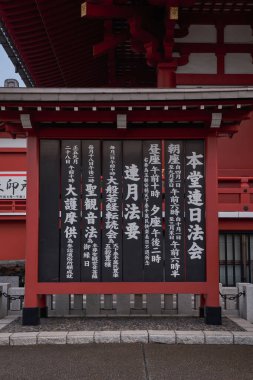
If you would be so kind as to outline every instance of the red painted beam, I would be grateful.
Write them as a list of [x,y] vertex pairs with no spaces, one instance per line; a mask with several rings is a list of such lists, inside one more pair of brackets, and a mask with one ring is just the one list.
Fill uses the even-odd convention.
[[222,75],[212,74],[177,74],[176,79],[177,85],[199,85],[197,86],[204,85],[210,85],[215,86],[219,85],[224,86],[233,86],[244,85],[246,86],[253,85],[253,74],[226,74]]
[[[110,101],[109,96],[107,101],[68,101],[67,102],[63,100],[46,102],[38,100],[30,101],[16,100],[18,101],[1,101],[1,105],[6,107],[7,112],[9,107],[11,112],[12,111],[18,110],[18,107],[23,107],[23,114],[26,107],[30,113],[32,108],[40,107],[53,110],[56,107],[61,107],[61,110],[68,109],[75,107],[79,107],[81,109],[87,109],[92,107],[103,108],[118,107],[125,108],[130,106],[134,109],[138,109],[142,108],[144,110],[147,105],[163,111],[164,106],[173,107],[178,107],[178,111],[181,111],[182,104],[189,108],[190,106],[192,110],[198,111],[198,108],[202,105],[208,106],[208,112],[216,112],[218,105],[222,105],[231,111],[235,109],[237,113],[239,111],[235,108],[238,103],[242,106],[241,112],[245,106],[246,107],[245,112],[253,109],[253,99],[241,98],[237,99],[203,99],[168,100],[162,101],[160,100],[156,101],[152,100],[146,101],[127,100],[121,101]],[[183,73],[177,76],[185,75]],[[4,111],[0,111],[0,114]]]
[[[127,19],[134,16],[136,8],[136,7],[131,6],[119,5],[111,5],[107,4],[107,5],[86,2],[86,12],[81,16],[85,18],[100,19],[116,19],[120,18]],[[143,5],[141,9],[145,8]]]
[[248,231],[252,231],[253,229],[253,219],[249,218],[249,219],[227,218],[219,218],[219,231],[230,231],[228,232],[235,231],[241,231],[243,232]]
[[253,45],[251,44],[234,44],[226,43],[228,44],[212,43],[179,43],[179,42],[174,44],[174,51],[179,51],[183,53],[183,54],[200,53],[213,53],[217,54],[238,53],[253,53]]
[[147,139],[165,139],[170,138],[178,139],[182,138],[195,139],[202,139],[209,135],[216,135],[216,131],[205,128],[194,128],[190,129],[190,135],[189,132],[189,128],[169,128],[162,128],[154,124],[154,128],[148,128],[142,127],[123,130],[118,129],[105,126],[102,128],[96,128],[92,127],[78,128],[71,126],[71,128],[64,128],[55,126],[54,128],[49,128],[41,126],[36,131],[39,138],[54,139],[52,138],[73,139],[73,138],[80,139],[125,139],[123,138],[132,139],[140,139],[140,132]]
[[[152,110],[148,111],[144,110],[135,110],[131,111],[122,111],[127,114],[127,118],[128,122],[140,122],[144,121],[153,122],[161,121],[165,122],[174,121],[196,122],[197,121],[210,122],[212,118],[212,112],[204,110],[170,110],[166,111],[156,110]],[[32,123],[45,122],[115,122],[118,114],[123,112],[121,111],[77,111],[79,112],[71,111],[42,111],[38,112],[34,111],[29,112]],[[222,121],[233,121],[231,122],[245,120],[249,118],[249,112],[235,110],[233,111],[226,111],[222,112]],[[20,114],[25,112],[21,112],[1,111],[0,116],[0,120],[6,122],[20,122]]]
[[82,282],[76,283],[72,282],[64,283],[33,283],[35,293],[36,292],[39,294],[122,294],[126,293],[141,294],[167,294],[187,293],[192,294],[205,294],[208,290],[208,284],[205,282],[197,283],[189,282],[191,283],[183,282],[184,283],[176,282],[154,282],[150,283],[146,282],[116,282],[118,284],[105,282],[95,283]]
[[153,5],[164,6],[174,6],[172,7],[182,6],[186,7],[191,6],[194,4],[195,0],[148,0],[149,3]]
[[252,16],[250,12],[226,12],[218,14],[219,13],[210,13],[212,12],[207,13],[195,11],[180,11],[180,22],[186,23],[190,21],[191,25],[216,25],[218,22],[224,25],[252,25]]

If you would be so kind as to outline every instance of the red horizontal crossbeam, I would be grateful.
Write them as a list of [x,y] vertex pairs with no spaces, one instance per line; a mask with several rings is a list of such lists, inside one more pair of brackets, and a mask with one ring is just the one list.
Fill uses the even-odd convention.
[[108,4],[106,5],[102,4],[85,2],[85,6],[82,4],[83,7],[85,7],[85,13],[82,14],[82,17],[90,18],[95,19],[116,19],[120,18],[127,19],[133,16],[136,8],[132,6],[118,5],[112,5]]
[[220,24],[225,26],[228,25],[252,25],[252,16],[250,12],[219,12],[221,13],[213,12],[206,12],[189,11],[185,10],[180,12],[180,21],[183,23],[189,23],[189,19],[192,26],[193,25],[215,25]]
[[179,42],[174,44],[174,51],[179,51],[183,54],[200,53],[213,53],[217,54],[238,53],[253,53],[253,45],[251,44],[232,44],[228,43],[224,44],[216,43],[181,43]]
[[197,86],[206,85],[215,86],[219,85],[224,86],[237,86],[241,85],[241,86],[245,85],[246,86],[253,85],[253,74],[220,74],[222,75],[214,74],[176,74],[176,81],[177,85],[192,85]]
[[[144,122],[142,121],[153,122],[161,121],[163,122],[176,121],[194,122],[198,121],[207,122],[211,122],[212,116],[212,112],[204,110],[170,110],[166,111],[158,110],[152,110],[148,111],[144,110],[122,111],[101,110],[97,111],[77,111],[79,112],[71,111],[42,111],[39,112],[35,111],[28,112],[32,123],[47,122],[116,122],[117,118],[117,114],[123,113],[127,114],[127,118],[128,122]],[[249,111],[231,110],[222,112],[222,121],[229,122],[245,120],[249,118]],[[20,114],[25,112],[6,111],[2,111],[0,115],[0,120],[4,122],[20,122]]]
[[114,282],[110,283],[106,282],[94,283],[86,282],[88,283],[76,283],[72,282],[64,283],[40,283],[34,284],[34,290],[39,294],[130,294],[168,294],[186,293],[191,294],[203,294],[207,293],[208,287],[208,283],[174,282],[135,282]]

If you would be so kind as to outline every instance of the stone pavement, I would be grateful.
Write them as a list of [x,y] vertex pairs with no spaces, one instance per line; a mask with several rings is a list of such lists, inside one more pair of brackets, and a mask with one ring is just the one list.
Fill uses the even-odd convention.
[[253,346],[245,345],[189,345],[143,344],[129,344],[125,343],[113,344],[93,344],[79,345],[48,345],[26,346],[0,346],[0,360],[1,366],[0,379],[7,380],[74,380],[170,380],[252,380],[253,368]]
[[9,332],[1,332],[1,329],[6,328],[16,317],[10,316],[0,320],[0,345],[4,346],[37,345],[53,345],[51,344],[63,345],[67,344],[71,345],[75,344],[100,343],[162,343],[167,345],[184,344],[182,345],[193,344],[199,345],[202,344],[211,345],[209,344],[230,345],[253,345],[253,325],[245,320],[238,318],[231,318],[233,322],[240,326],[245,331],[201,331],[191,330],[187,331],[169,330],[139,330],[95,331],[60,331],[20,332],[13,333]]

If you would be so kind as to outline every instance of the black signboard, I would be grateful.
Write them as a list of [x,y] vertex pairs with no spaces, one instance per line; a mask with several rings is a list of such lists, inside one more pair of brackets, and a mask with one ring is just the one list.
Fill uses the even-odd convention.
[[160,141],[144,141],[143,144],[143,240],[144,262],[144,281],[163,281],[164,256],[163,255],[163,239],[162,216],[162,147]]
[[55,282],[59,281],[59,206],[60,170],[60,142],[56,140],[41,140],[40,145],[40,193],[39,240],[39,281],[44,282]]
[[122,145],[121,141],[103,141],[103,160],[102,164],[103,168],[103,182],[102,186],[103,190],[103,206],[102,210],[103,214],[102,259],[102,277],[103,281],[122,281]]
[[142,250],[143,246],[142,233],[142,176],[143,178],[142,170],[143,166],[142,159],[142,141],[124,141],[123,144],[123,277],[124,281],[143,281],[143,257]]
[[172,140],[170,141],[165,141],[165,223],[166,227],[165,232],[165,244],[166,248],[165,263],[166,261],[165,275],[166,281],[174,282],[179,281],[184,281],[185,277],[185,258],[184,235],[184,145],[182,141]]
[[[205,161],[204,140],[135,141],[63,140],[40,140],[40,173],[39,268],[39,282],[93,281],[172,282],[197,282],[206,281],[205,212]],[[162,169],[165,169],[164,186],[162,182]],[[165,212],[165,222],[163,225],[163,212]]]
[[61,246],[60,269],[60,277],[61,281],[80,281],[80,199],[81,177],[81,146],[80,141],[76,140],[62,140],[61,161],[61,175],[62,179],[61,190],[61,203],[62,207],[61,214]]
[[101,180],[101,162],[100,141],[91,141],[87,140],[82,142],[82,220],[82,235],[81,258],[81,281],[100,281],[101,279],[100,273],[101,263],[101,204],[100,200],[101,196],[101,188],[100,184]]
[[205,179],[204,181],[205,171],[204,142],[200,140],[192,140],[185,143],[185,173],[186,195],[186,277],[186,281],[191,281],[198,282],[206,280],[206,273],[205,269],[206,263],[205,240]]

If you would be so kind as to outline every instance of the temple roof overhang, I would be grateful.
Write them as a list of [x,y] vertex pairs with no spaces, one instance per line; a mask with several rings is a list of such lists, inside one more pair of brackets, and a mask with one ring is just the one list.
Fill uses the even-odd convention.
[[253,88],[215,89],[179,89],[175,90],[159,89],[71,89],[53,88],[49,89],[33,88],[0,88],[0,122],[2,126],[2,131],[7,131],[15,135],[24,135],[41,130],[49,130],[69,127],[69,130],[76,128],[99,130],[105,128],[131,130],[138,130],[142,128],[169,128],[178,129],[195,130],[211,131],[219,135],[232,135],[237,132],[242,121],[250,118],[250,114],[253,110]]
[[[228,25],[252,25],[253,7],[252,0],[153,0],[96,0],[56,0],[52,1],[36,0],[0,0],[0,40],[27,86],[58,87],[157,87],[157,67],[159,63],[169,62],[174,67],[187,64],[190,52],[212,52],[217,55],[238,51],[236,46],[221,46],[221,42],[204,46],[189,45],[188,43],[180,44],[180,39],[188,35],[190,24],[215,25],[220,40],[221,29]],[[177,85],[189,85],[196,82],[202,85],[228,84],[253,85],[253,75],[230,76],[212,75],[194,77],[181,74],[177,77]],[[252,46],[245,44],[238,50],[252,54]]]

